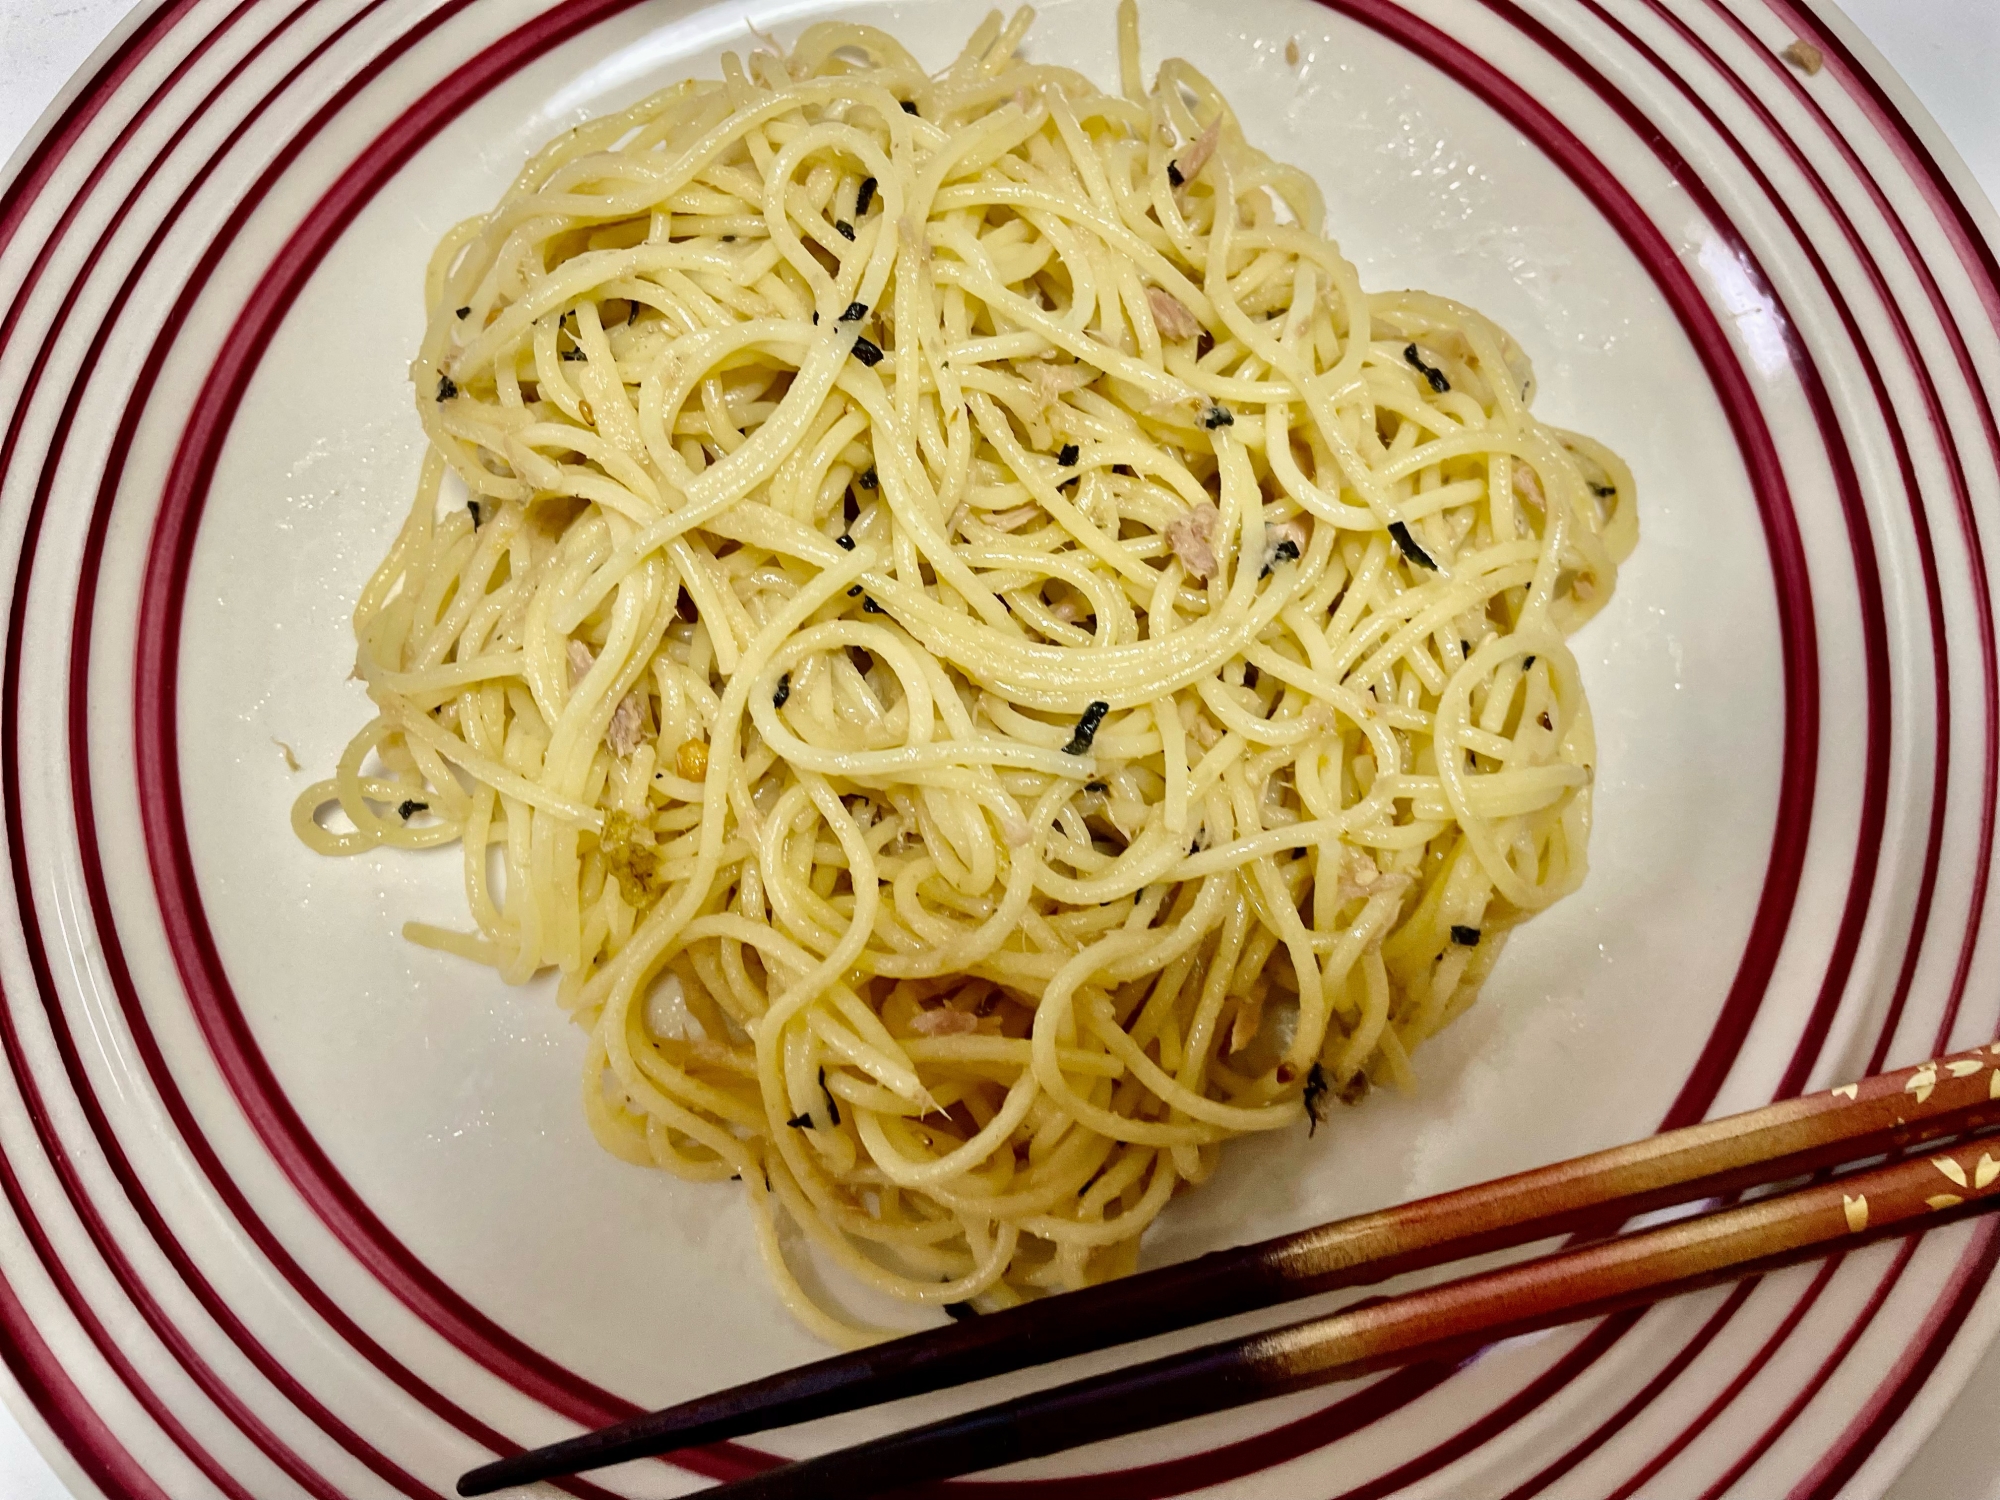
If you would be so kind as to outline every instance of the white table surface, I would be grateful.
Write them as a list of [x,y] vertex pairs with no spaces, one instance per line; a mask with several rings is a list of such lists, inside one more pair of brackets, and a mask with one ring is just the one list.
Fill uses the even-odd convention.
[[[1844,0],[1843,9],[1898,71],[1950,138],[1993,203],[2000,200],[2000,0]],[[135,3],[131,0],[0,0],[0,63],[6,69],[7,87],[0,91],[0,161],[11,155],[41,112]],[[2000,1345],[1974,1373],[1963,1395],[1890,1493],[1889,1500],[2000,1500]],[[0,1408],[0,1500],[72,1500],[70,1495],[9,1414]]]

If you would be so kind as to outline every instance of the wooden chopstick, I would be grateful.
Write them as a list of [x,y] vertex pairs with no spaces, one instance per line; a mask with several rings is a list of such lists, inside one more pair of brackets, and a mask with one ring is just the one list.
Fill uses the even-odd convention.
[[2000,1165],[1990,1140],[1851,1174],[1842,1179],[1508,1267],[1073,1383],[793,1464],[702,1492],[715,1500],[851,1500],[983,1470],[1418,1361],[1462,1356],[1496,1340],[1667,1298],[2000,1207]]
[[1636,1214],[1786,1179],[2000,1123],[2000,1046],[1972,1051],[1460,1190],[1241,1247],[830,1358],[482,1466],[461,1477],[458,1493],[467,1496],[796,1423],[1010,1371],[1284,1302],[1573,1232],[1608,1232]]

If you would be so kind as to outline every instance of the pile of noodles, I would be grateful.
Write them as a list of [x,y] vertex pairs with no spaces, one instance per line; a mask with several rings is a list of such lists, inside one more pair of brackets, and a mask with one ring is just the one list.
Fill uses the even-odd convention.
[[410,516],[356,608],[359,670],[379,713],[296,809],[300,836],[327,852],[461,843],[471,934],[411,923],[409,937],[492,965],[511,982],[559,969],[561,1000],[588,1034],[582,1100],[607,1149],[696,1181],[741,1181],[779,1291],[808,1326],[842,1343],[874,1336],[805,1293],[784,1255],[784,1220],[857,1279],[918,1303],[996,1306],[1130,1270],[1144,1229],[1179,1188],[1206,1180],[1230,1136],[1294,1126],[1375,1080],[1404,1080],[1411,1049],[1472,1003],[1512,928],[1583,877],[1594,745],[1568,634],[1603,604],[1637,535],[1630,473],[1606,448],[1534,418],[1530,366],[1510,337],[1468,307],[1416,292],[1368,296],[1329,238],[1314,183],[1247,143],[1225,99],[1185,61],[1144,84],[1127,0],[1120,93],[1019,54],[1028,14],[991,18],[935,77],[880,30],[832,23],[565,134],[536,156],[498,207],[448,234],[429,269],[429,323],[413,368],[430,449]]

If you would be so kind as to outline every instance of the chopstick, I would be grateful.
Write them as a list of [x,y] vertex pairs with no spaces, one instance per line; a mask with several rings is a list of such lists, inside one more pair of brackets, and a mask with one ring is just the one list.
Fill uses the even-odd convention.
[[459,1494],[468,1496],[797,1423],[1043,1363],[1348,1286],[1355,1286],[1564,1234],[1608,1232],[1637,1214],[1787,1179],[2000,1123],[2000,1046],[1964,1053],[1452,1192],[1203,1257],[829,1358],[476,1468],[459,1480]]
[[1076,1382],[768,1471],[703,1492],[705,1500],[854,1500],[1008,1464],[1421,1360],[1457,1357],[1504,1338],[1641,1305],[2000,1207],[2000,1166],[1986,1141],[1851,1174],[1842,1179],[1569,1251]]

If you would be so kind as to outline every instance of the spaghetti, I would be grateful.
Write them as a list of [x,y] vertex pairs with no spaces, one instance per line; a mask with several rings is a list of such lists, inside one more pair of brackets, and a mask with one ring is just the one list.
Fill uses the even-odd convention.
[[1534,419],[1528,359],[1474,310],[1419,292],[1369,296],[1329,239],[1314,183],[1249,146],[1216,88],[1180,60],[1143,85],[1133,3],[1120,7],[1121,93],[1018,55],[1030,13],[990,18],[939,76],[875,28],[831,23],[565,134],[534,159],[498,207],[447,234],[427,273],[429,322],[412,370],[429,447],[413,509],[355,609],[359,670],[379,711],[293,813],[299,835],[325,853],[461,843],[471,934],[411,922],[409,938],[490,964],[515,983],[557,968],[561,1002],[588,1032],[582,1099],[598,1139],[625,1160],[743,1185],[776,1286],[806,1325],[840,1343],[878,1335],[806,1294],[784,1254],[784,1221],[865,1284],[923,1304],[990,1308],[1130,1270],[1142,1232],[1179,1188],[1208,1178],[1228,1137],[1318,1120],[1327,1098],[1407,1076],[1410,1050],[1472,1003],[1512,928],[1583,877],[1594,742],[1568,634],[1603,605],[1637,533],[1630,473],[1605,447]]

